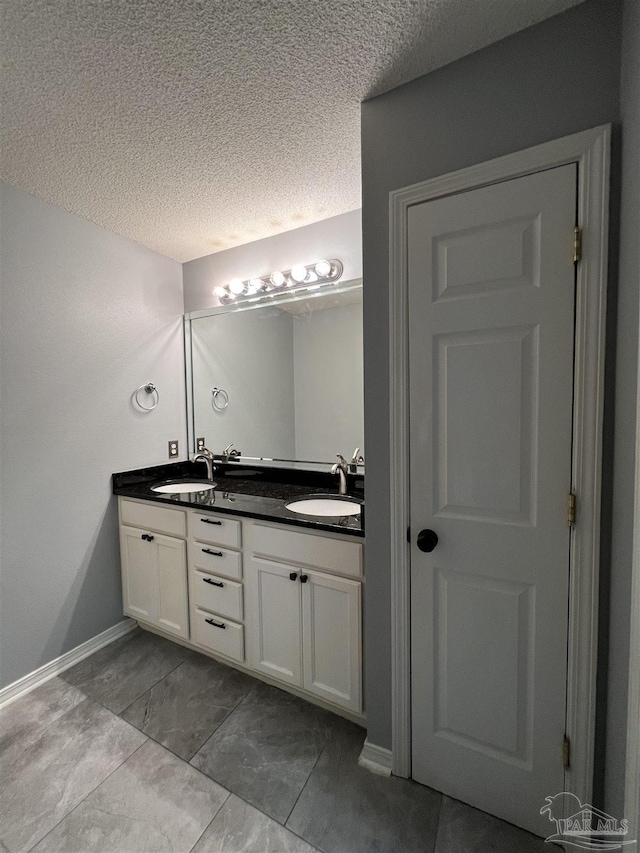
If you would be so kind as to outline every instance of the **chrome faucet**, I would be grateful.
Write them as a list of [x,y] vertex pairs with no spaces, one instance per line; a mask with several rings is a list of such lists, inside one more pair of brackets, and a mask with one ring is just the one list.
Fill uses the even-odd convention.
[[361,449],[358,447],[356,447],[353,454],[352,458],[349,464],[349,469],[351,473],[357,473],[358,465],[364,465],[364,457],[361,453]]
[[233,443],[230,443],[222,452],[222,456],[227,458],[232,457],[237,457],[241,455],[240,451],[235,449],[232,450],[233,446]]
[[207,479],[211,482],[213,482],[213,475],[215,468],[213,462],[214,457],[211,451],[204,447],[194,458],[193,462],[204,461],[207,468]]
[[349,466],[347,462],[341,454],[337,454],[338,462],[333,465],[331,469],[331,474],[338,474],[339,478],[339,495],[346,495],[347,491],[347,479],[346,475],[349,469]]

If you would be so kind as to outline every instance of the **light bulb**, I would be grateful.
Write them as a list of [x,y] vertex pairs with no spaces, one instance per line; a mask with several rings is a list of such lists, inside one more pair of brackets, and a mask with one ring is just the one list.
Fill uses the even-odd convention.
[[277,271],[271,274],[271,280],[275,287],[281,287],[285,282],[285,278],[281,271]]
[[290,274],[294,281],[299,283],[304,282],[307,277],[307,267],[301,264],[298,264],[293,267]]
[[213,294],[219,297],[220,298],[222,298],[228,295],[227,290],[224,286],[219,285],[213,288]]
[[256,293],[261,290],[262,290],[264,286],[264,282],[259,278],[252,278],[249,283],[249,288],[248,293]]
[[233,279],[233,280],[229,282],[228,287],[230,291],[234,294],[239,295],[243,293],[245,289],[245,285],[241,280],[237,279]]
[[317,262],[315,266],[315,270],[316,274],[320,277],[327,277],[331,272],[331,264],[326,260],[322,260]]

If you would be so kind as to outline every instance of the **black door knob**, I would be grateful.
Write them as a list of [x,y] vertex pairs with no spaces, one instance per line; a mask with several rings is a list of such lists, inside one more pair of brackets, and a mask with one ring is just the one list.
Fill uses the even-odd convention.
[[425,529],[420,531],[417,537],[417,547],[422,551],[427,553],[433,551],[438,543],[438,537],[434,530],[429,529]]
[[293,572],[292,571],[289,575],[289,579],[292,581],[296,581],[297,579],[297,573]]

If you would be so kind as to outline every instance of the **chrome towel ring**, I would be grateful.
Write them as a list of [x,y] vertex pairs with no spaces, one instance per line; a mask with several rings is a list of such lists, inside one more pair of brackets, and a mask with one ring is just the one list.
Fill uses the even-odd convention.
[[212,391],[212,402],[213,408],[219,411],[226,409],[229,403],[229,397],[227,392],[220,388],[214,387]]
[[[155,409],[159,402],[159,393],[156,386],[152,383],[147,383],[140,386],[135,393],[134,396],[135,401],[139,408],[144,411],[151,411]],[[140,392],[144,390],[147,395],[154,395],[155,399],[151,406],[146,406],[141,403],[139,397]]]

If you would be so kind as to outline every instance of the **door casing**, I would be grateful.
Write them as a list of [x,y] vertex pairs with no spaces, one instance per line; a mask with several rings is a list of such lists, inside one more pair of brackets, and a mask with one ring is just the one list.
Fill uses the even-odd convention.
[[576,309],[572,477],[572,490],[577,496],[577,522],[571,531],[566,735],[571,741],[571,763],[565,774],[564,790],[575,794],[583,802],[590,802],[593,783],[597,650],[600,515],[607,268],[610,141],[611,125],[604,125],[391,192],[389,201],[390,233],[390,385],[391,620],[392,640],[392,772],[406,778],[411,776],[410,588],[409,509],[408,271],[407,266],[408,210],[412,205],[570,163],[578,163],[577,221],[582,233],[582,253],[576,269]]

